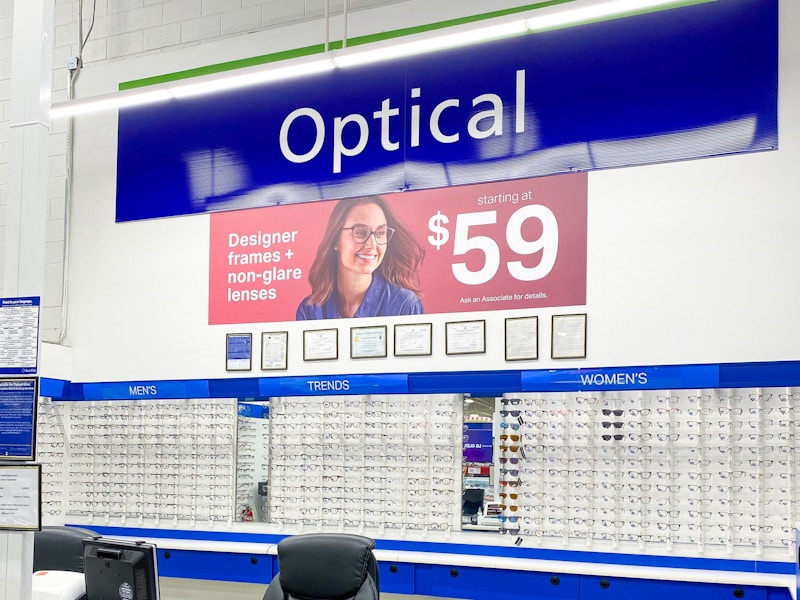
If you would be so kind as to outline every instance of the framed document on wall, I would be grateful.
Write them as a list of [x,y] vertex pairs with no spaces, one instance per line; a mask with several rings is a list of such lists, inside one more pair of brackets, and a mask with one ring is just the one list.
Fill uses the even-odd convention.
[[486,353],[485,320],[475,320],[473,321],[447,322],[445,325],[445,343],[447,355],[474,354]]
[[283,331],[277,332],[262,332],[261,365],[261,370],[286,370],[288,366],[287,362],[288,352],[288,332]]
[[555,359],[586,358],[586,338],[587,314],[553,315],[551,333],[551,358]]
[[10,530],[37,531],[41,529],[41,464],[26,464],[0,463],[0,530]]
[[529,317],[505,318],[505,361],[534,360],[538,359],[538,317],[534,316],[527,316]]
[[338,329],[334,329],[307,330],[303,332],[303,361],[330,360],[334,360],[338,359]]
[[420,324],[397,324],[394,328],[394,356],[428,356],[432,354],[432,323],[422,323]]
[[252,334],[248,333],[230,333],[226,335],[226,371],[250,371],[252,367]]
[[350,357],[354,359],[365,358],[381,358],[387,356],[387,326],[373,326],[371,327],[354,327],[350,329]]

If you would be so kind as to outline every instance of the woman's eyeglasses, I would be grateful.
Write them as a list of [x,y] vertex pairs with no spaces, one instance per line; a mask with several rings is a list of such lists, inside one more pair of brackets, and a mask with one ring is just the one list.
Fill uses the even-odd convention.
[[342,228],[342,230],[350,230],[354,242],[361,244],[366,243],[370,236],[374,235],[375,241],[378,245],[385,245],[392,237],[395,231],[393,228],[385,227],[380,227],[375,230],[371,230],[367,225],[361,224],[357,224],[350,227]]

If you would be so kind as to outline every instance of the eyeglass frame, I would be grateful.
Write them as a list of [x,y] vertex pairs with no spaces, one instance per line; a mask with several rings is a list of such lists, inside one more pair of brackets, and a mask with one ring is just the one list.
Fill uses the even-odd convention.
[[[359,244],[366,244],[370,236],[373,236],[377,245],[387,245],[396,230],[393,228],[386,226],[379,227],[374,230],[370,230],[368,225],[358,223],[348,227],[342,227],[342,231],[346,230],[350,230],[353,241]],[[357,239],[355,231],[356,228],[364,228],[369,232],[366,237],[362,240]],[[386,239],[384,242],[380,242],[377,236],[378,231],[386,231]]]

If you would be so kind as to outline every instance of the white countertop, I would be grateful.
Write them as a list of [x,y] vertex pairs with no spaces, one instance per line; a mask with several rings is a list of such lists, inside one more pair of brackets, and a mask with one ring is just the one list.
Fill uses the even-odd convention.
[[[378,562],[390,562],[501,569],[562,574],[585,575],[655,580],[741,585],[788,588],[794,600],[798,600],[796,594],[796,580],[795,575],[750,572],[660,567],[653,567],[600,563],[533,559],[466,554],[387,550],[376,549],[374,553]],[[162,550],[166,549],[238,553],[264,555],[277,555],[277,544],[269,544],[164,538],[144,538]],[[121,538],[139,540],[143,538]]]

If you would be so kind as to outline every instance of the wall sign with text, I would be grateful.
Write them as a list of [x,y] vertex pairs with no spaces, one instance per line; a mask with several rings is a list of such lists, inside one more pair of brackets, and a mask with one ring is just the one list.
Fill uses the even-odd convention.
[[393,60],[214,94],[119,110],[116,221],[126,221],[448,186],[774,149],[777,145],[778,35],[778,0],[728,0],[702,3]]
[[[330,279],[336,278],[340,270],[368,268],[358,262],[381,261],[372,274],[387,281],[374,301],[365,300],[364,312],[353,316],[396,316],[404,314],[444,313],[583,305],[586,298],[587,216],[587,173],[573,174],[394,194],[381,197],[386,206],[386,224],[396,232],[382,245],[373,242],[370,230],[363,247],[351,241],[351,232],[326,234],[330,216],[340,201],[299,204],[213,214],[210,219],[209,324],[270,322],[341,317],[334,306],[310,307],[301,304],[313,291],[310,274],[319,251],[328,252],[322,268],[331,270]],[[425,257],[409,276],[416,291],[409,292],[407,282],[393,273],[409,262],[414,249]]]
[[39,380],[35,377],[0,378],[0,460],[34,460],[36,447],[37,406],[38,400]]

